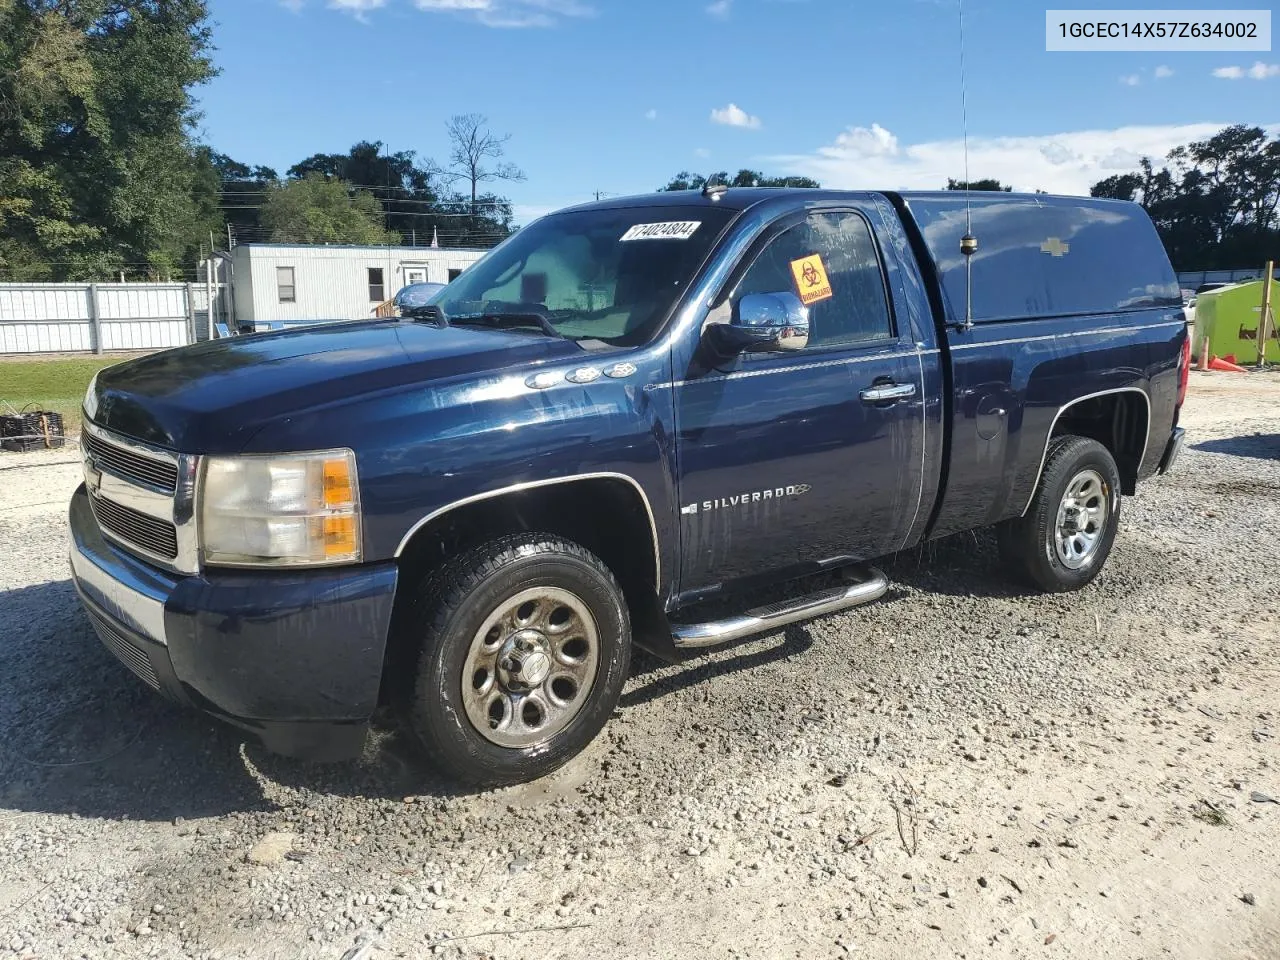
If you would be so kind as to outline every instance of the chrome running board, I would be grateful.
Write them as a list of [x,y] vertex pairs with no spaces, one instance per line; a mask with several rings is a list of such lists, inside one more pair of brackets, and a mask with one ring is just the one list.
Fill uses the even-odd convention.
[[690,649],[714,646],[772,630],[799,621],[832,613],[879,599],[887,591],[889,584],[884,574],[876,568],[868,568],[860,579],[852,583],[756,608],[735,617],[705,623],[673,625],[673,642],[677,649]]

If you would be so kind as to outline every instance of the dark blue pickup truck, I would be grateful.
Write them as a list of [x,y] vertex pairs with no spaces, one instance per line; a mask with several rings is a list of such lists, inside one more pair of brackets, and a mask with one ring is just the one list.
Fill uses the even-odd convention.
[[993,525],[1008,573],[1046,591],[1081,589],[1100,572],[1115,538],[1122,495],[1174,463],[1184,434],[1177,424],[1188,375],[1188,338],[1177,282],[1151,221],[1132,203],[1041,196],[706,189],[578,206],[528,225],[409,316],[234,338],[156,354],[104,370],[88,388],[82,444],[86,479],[70,506],[73,578],[101,640],[152,688],[242,727],[279,752],[320,760],[358,756],[375,707],[395,704],[428,758],[449,775],[485,786],[527,780],[565,763],[598,733],[616,706],[634,643],[669,658],[879,598],[888,583],[869,561],[957,532]]

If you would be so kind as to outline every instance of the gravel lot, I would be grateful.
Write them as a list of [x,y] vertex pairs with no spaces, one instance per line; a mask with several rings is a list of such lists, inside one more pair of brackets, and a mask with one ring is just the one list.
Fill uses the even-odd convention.
[[199,957],[309,958],[458,957],[877,957],[1280,958],[1280,804],[1280,732],[1280,375],[1194,374],[1185,424],[1194,432],[1177,475],[1151,482],[1125,504],[1118,547],[1103,577],[1083,594],[1028,596],[1002,578],[989,537],[957,536],[889,564],[895,587],[884,601],[670,667],[639,658],[618,715],[591,751],[550,780],[493,793],[460,794],[417,770],[402,738],[387,730],[362,764],[317,768],[270,756],[209,719],[166,705],[99,647],[66,578],[64,502],[78,481],[72,450],[0,458],[0,958]]

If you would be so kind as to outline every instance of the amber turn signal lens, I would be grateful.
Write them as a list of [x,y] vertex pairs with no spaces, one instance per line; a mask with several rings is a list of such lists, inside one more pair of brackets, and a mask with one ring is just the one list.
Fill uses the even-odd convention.
[[349,516],[335,516],[323,518],[323,532],[324,550],[326,558],[348,557],[358,554],[356,518]]
[[323,494],[325,507],[349,507],[354,501],[349,461],[344,458],[340,459],[325,460],[323,467]]

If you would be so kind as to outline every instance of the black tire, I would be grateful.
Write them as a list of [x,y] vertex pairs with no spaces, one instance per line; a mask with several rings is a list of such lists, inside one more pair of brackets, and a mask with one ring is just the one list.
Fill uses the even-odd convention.
[[[553,772],[583,750],[598,734],[614,710],[629,670],[631,643],[630,621],[622,590],[608,567],[585,547],[552,535],[530,533],[502,537],[460,554],[430,573],[418,587],[409,629],[414,630],[421,649],[408,715],[409,725],[429,761],[446,776],[476,786],[488,788],[529,781]],[[540,587],[571,593],[593,617],[598,640],[593,682],[577,692],[583,699],[565,727],[542,742],[526,746],[499,745],[479,730],[467,711],[464,676],[481,628],[513,597]],[[492,665],[491,695],[494,700],[505,699],[496,662]],[[537,688],[541,704],[549,704],[550,689]],[[508,699],[503,723],[510,722],[515,708]],[[508,648],[499,641],[494,658]]]
[[[1076,436],[1065,436],[1054,440],[1049,448],[1039,485],[1025,516],[1006,521],[997,526],[997,539],[1001,556],[1009,570],[1020,579],[1047,592],[1066,592],[1081,589],[1098,576],[1112,549],[1118,528],[1121,502],[1119,472],[1113,457],[1106,447],[1092,439]],[[1087,555],[1066,561],[1058,549],[1058,513],[1069,486],[1080,477],[1087,477],[1086,470],[1102,480],[1100,495],[1089,499],[1089,503],[1105,499],[1106,519],[1097,528],[1097,535]]]

